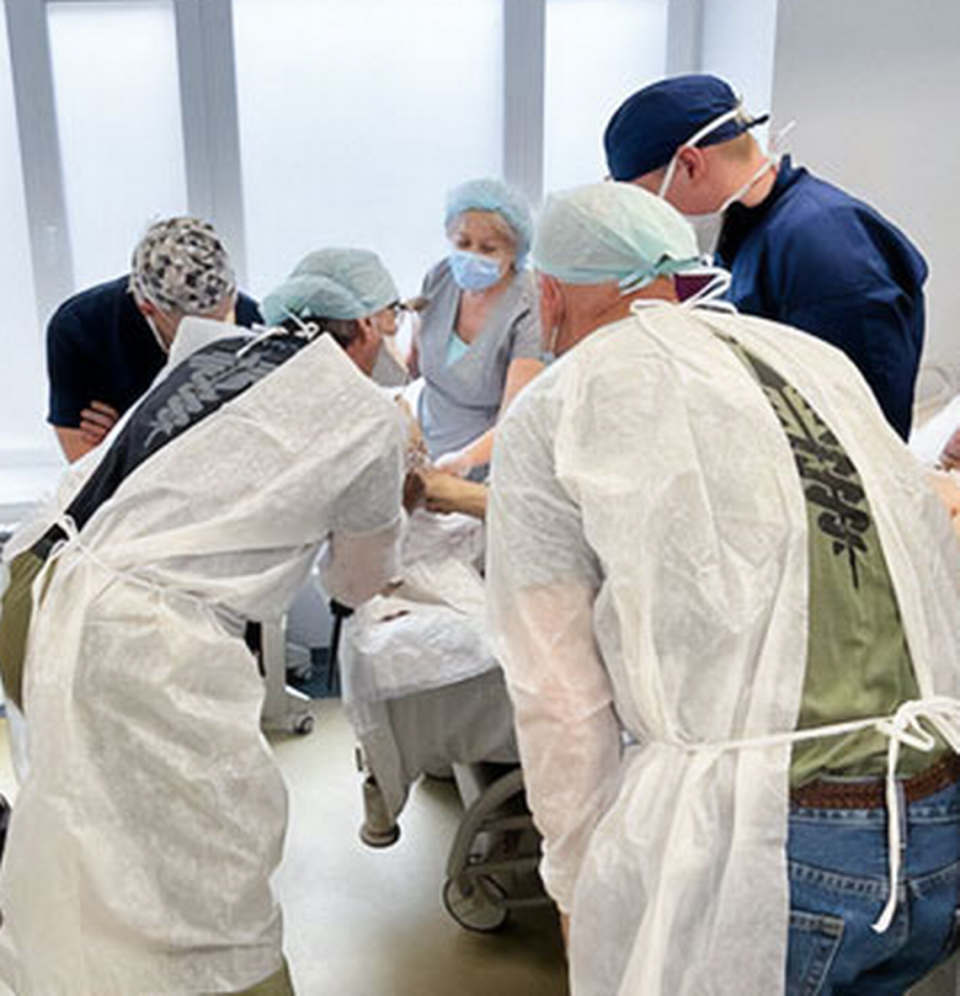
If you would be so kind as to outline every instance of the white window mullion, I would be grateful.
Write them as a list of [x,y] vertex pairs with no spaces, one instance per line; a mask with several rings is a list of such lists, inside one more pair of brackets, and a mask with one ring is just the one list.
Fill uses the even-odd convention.
[[666,62],[668,75],[675,75],[699,72],[703,65],[703,23],[704,19],[703,0],[669,0],[667,38],[667,58]]
[[44,0],[7,0],[6,9],[11,65],[23,170],[24,186],[34,272],[38,315],[43,323],[56,307],[73,289],[73,275],[52,74],[49,37]]
[[543,194],[545,94],[545,0],[504,0],[504,179],[523,191],[533,205],[538,205]]
[[212,222],[227,245],[241,284],[246,281],[246,263],[235,57],[231,0],[176,0],[176,21],[188,197],[191,212]]

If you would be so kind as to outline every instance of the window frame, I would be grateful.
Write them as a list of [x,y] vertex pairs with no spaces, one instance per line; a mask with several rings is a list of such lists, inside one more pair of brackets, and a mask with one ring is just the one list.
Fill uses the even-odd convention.
[[[246,245],[232,0],[172,0],[175,20],[188,211],[211,221],[228,243],[241,286],[247,277]],[[82,3],[90,0],[4,0],[6,13],[38,318],[42,328],[55,308],[76,289],[56,112],[47,11],[48,3]],[[503,4],[503,178],[524,192],[532,204],[539,204],[543,196],[546,14],[546,0],[500,0]],[[704,0],[668,0],[668,72],[692,72],[700,67]],[[135,3],[139,0],[96,0],[100,3]]]

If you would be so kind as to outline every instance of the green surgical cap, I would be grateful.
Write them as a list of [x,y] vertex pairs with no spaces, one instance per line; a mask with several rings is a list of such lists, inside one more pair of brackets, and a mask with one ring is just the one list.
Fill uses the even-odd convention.
[[375,253],[367,250],[347,248],[327,248],[310,253],[299,263],[285,282],[264,298],[262,310],[267,325],[278,325],[293,315],[302,318],[357,319],[376,313],[399,299],[399,294],[391,276]]
[[618,281],[626,293],[638,289],[659,277],[698,268],[702,263],[694,231],[687,221],[664,200],[635,185],[615,182],[604,182],[553,195],[547,198],[538,226],[532,253],[534,268],[565,283],[590,285]]

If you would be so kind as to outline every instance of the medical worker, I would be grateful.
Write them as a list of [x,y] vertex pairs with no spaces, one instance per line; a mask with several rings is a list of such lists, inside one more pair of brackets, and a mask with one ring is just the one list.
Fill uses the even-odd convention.
[[281,917],[269,880],[281,857],[286,821],[286,789],[259,728],[264,684],[244,639],[245,622],[279,618],[303,584],[320,546],[325,547],[325,589],[352,607],[378,591],[394,574],[399,530],[403,440],[395,406],[366,376],[374,355],[365,318],[382,311],[396,290],[375,257],[346,250],[328,255],[326,273],[300,286],[320,313],[357,325],[361,346],[308,320],[246,336],[227,325],[168,372],[111,435],[111,444],[67,474],[57,500],[17,533],[4,551],[11,577],[0,619],[0,657],[6,691],[24,708],[30,737],[30,768],[15,805],[0,876],[0,975],[19,996],[184,996],[215,994],[289,996],[293,988],[282,956]]
[[211,225],[189,217],[175,217],[153,224],[133,250],[130,274],[83,291],[64,302],[52,316],[47,329],[47,359],[49,383],[49,420],[66,457],[72,462],[99,444],[120,418],[146,391],[164,364],[182,318],[190,315],[231,320],[248,327],[262,320],[255,302],[237,291],[235,277],[227,252]]
[[675,279],[698,265],[694,231],[665,201],[633,185],[606,182],[547,200],[534,245],[545,333],[559,359],[520,396],[497,432],[488,515],[488,597],[491,620],[515,709],[528,797],[544,839],[543,880],[569,922],[572,996],[770,996],[806,993],[900,994],[947,956],[955,939],[960,863],[960,551],[946,513],[846,356],[812,336],[769,321],[676,301]]
[[924,335],[924,286],[927,264],[910,239],[874,209],[792,163],[788,156],[779,161],[763,152],[749,131],[768,117],[750,118],[727,83],[706,74],[667,78],[628,97],[609,122],[603,138],[612,179],[636,183],[664,197],[688,217],[699,233],[701,250],[712,252],[733,277],[728,299],[742,312],[768,318],[808,331],[843,350],[864,375],[892,427],[906,440],[910,431],[915,385]]
[[415,341],[413,365],[425,380],[419,399],[418,415],[429,452],[439,470],[482,479],[487,473],[496,422],[522,388],[542,369],[539,321],[533,277],[524,267],[533,233],[531,212],[522,195],[496,179],[469,180],[448,193],[444,222],[452,251],[425,276],[421,293],[426,300]]
[[310,253],[299,262],[286,281],[264,299],[263,310],[267,325],[284,327],[293,333],[311,321],[334,338],[362,371],[370,376],[376,366],[385,338],[395,336],[398,318],[405,308],[392,277],[376,254],[370,250],[351,248],[324,248]]

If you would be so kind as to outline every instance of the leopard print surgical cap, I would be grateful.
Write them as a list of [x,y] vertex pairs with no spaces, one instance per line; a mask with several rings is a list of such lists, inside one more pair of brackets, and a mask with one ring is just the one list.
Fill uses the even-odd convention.
[[147,232],[133,252],[129,289],[137,296],[150,302],[165,311],[178,311],[187,315],[205,315],[215,310],[236,288],[236,279],[225,248],[213,228],[205,222],[190,217],[178,217],[155,223]]

